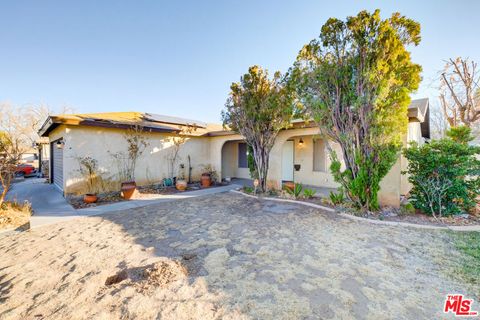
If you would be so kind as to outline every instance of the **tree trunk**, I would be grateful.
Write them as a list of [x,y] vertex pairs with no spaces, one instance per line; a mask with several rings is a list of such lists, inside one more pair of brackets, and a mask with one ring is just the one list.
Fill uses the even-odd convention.
[[254,144],[252,146],[255,160],[258,172],[259,183],[260,191],[265,193],[267,190],[267,179],[269,164],[269,158],[270,148],[268,148]]
[[10,187],[11,182],[11,178],[8,176],[4,177],[4,176],[0,174],[0,185],[1,185],[3,189],[1,194],[0,195],[0,207],[1,207],[5,199],[7,193]]

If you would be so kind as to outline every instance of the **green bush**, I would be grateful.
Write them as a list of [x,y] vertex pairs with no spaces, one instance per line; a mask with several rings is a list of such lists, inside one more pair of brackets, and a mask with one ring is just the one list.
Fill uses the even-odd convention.
[[249,144],[247,147],[247,162],[249,170],[250,176],[253,179],[258,179],[258,172],[256,168],[255,161],[253,155],[253,149]]
[[244,192],[249,194],[253,194],[254,192],[254,188],[252,187],[244,186],[243,189]]
[[462,213],[471,209],[475,206],[475,199],[480,193],[480,162],[476,157],[480,152],[480,148],[467,143],[471,140],[470,129],[463,127],[451,129],[447,134],[448,138],[432,141],[421,146],[415,143],[403,152],[409,163],[406,173],[410,174],[408,180],[413,184],[410,201],[416,208],[435,217]]
[[339,189],[337,193],[336,193],[332,191],[330,192],[329,196],[332,203],[332,204],[337,205],[341,204],[345,201],[345,197],[343,191],[344,190]]
[[316,193],[316,190],[315,189],[311,189],[305,188],[307,189],[304,189],[303,193],[304,197],[308,199],[313,198]]
[[414,214],[415,212],[415,208],[411,203],[408,203],[401,205],[400,209],[402,214],[408,215],[410,214]]
[[295,183],[293,189],[287,188],[285,188],[288,194],[292,195],[295,199],[297,199],[299,198],[301,194],[303,189],[303,185],[298,183]]

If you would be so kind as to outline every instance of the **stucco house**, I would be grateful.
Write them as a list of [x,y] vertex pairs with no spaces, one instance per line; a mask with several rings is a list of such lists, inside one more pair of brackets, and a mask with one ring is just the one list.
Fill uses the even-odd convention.
[[[111,154],[125,152],[126,146],[124,135],[125,131],[135,125],[141,125],[148,144],[137,165],[135,175],[137,186],[158,182],[169,175],[168,157],[172,147],[171,137],[177,136],[185,127],[194,128],[188,134],[188,138],[179,151],[180,163],[185,165],[189,157],[192,170],[192,180],[199,180],[204,166],[209,165],[214,168],[221,179],[230,178],[250,178],[247,162],[247,148],[243,136],[225,129],[219,124],[210,124],[199,121],[139,112],[115,112],[107,113],[59,115],[49,117],[39,131],[41,137],[48,137],[50,144],[50,174],[51,182],[66,195],[82,192],[83,181],[79,174],[79,157],[89,156],[97,160],[102,175],[114,180],[119,171]],[[292,181],[312,186],[334,188],[338,186],[329,171],[330,160],[324,139],[319,135],[319,129],[312,123],[297,120],[292,122],[291,127],[281,131],[271,152],[269,175],[270,184],[281,188],[282,181]],[[406,168],[406,160],[401,156],[381,183],[379,198],[382,205],[399,206],[401,195],[408,193],[410,187],[407,180],[400,172]],[[404,139],[405,145],[412,140],[421,143],[430,138],[428,99],[413,100],[406,115],[409,119],[408,131]],[[332,144],[334,150],[340,151],[338,145]]]

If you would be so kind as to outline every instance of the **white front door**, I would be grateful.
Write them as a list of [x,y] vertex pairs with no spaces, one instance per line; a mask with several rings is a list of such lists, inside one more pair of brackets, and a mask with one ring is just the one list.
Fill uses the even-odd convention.
[[294,181],[294,141],[289,141],[284,142],[282,153],[282,181]]

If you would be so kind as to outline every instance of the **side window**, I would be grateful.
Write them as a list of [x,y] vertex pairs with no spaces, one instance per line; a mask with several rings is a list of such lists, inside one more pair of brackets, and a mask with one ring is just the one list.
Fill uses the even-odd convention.
[[238,146],[238,167],[241,168],[248,168],[247,157],[247,144],[245,143],[239,143]]
[[326,167],[325,144],[323,140],[321,139],[315,139],[313,143],[313,171],[316,171],[325,172]]

